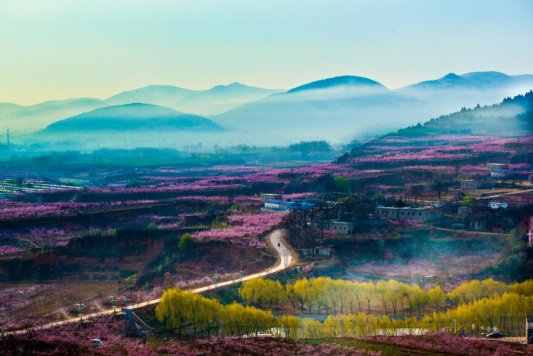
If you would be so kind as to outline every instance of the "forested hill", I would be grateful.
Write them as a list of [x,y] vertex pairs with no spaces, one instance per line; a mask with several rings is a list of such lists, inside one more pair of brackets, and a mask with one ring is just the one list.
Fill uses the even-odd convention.
[[431,163],[473,159],[484,154],[486,160],[495,154],[500,154],[502,150],[512,152],[517,155],[514,159],[523,162],[531,162],[533,158],[527,151],[533,143],[533,90],[523,95],[505,99],[501,103],[489,106],[477,106],[472,109],[464,108],[460,111],[452,114],[435,118],[423,124],[408,127],[358,146],[341,156],[337,162],[342,163],[353,161],[362,162],[417,162],[423,159]]
[[420,124],[399,130],[394,136],[415,137],[437,134],[462,134],[485,135],[522,136],[531,134],[533,130],[533,91],[530,91],[524,95],[519,95],[512,98],[505,98],[502,103],[489,106],[477,106],[472,109],[463,108],[458,112],[432,119],[424,124]]

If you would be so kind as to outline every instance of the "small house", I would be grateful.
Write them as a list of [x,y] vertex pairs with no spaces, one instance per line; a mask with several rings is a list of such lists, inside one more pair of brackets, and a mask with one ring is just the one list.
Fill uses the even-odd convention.
[[460,189],[463,190],[473,190],[478,189],[479,185],[479,182],[475,180],[471,179],[465,179],[460,181]]
[[282,200],[282,196],[281,194],[273,193],[264,193],[260,194],[261,201],[266,202],[264,201],[271,200]]
[[509,166],[508,164],[500,163],[487,163],[487,166],[489,169],[491,171],[495,169],[506,170],[510,167]]
[[491,201],[493,202],[489,202],[488,207],[494,210],[502,208],[502,209],[506,209],[508,207],[508,203],[504,202]]
[[307,257],[312,256],[325,256],[327,257],[331,255],[333,251],[331,248],[325,247],[313,247],[315,248],[310,248],[302,249],[301,251],[303,256]]
[[314,227],[320,230],[332,230],[338,233],[343,234],[352,234],[354,231],[354,222],[349,222],[334,220],[326,220],[322,221],[318,220],[312,223]]
[[490,177],[495,178],[502,179],[506,178],[512,174],[513,172],[508,170],[498,169],[492,169],[490,172]]

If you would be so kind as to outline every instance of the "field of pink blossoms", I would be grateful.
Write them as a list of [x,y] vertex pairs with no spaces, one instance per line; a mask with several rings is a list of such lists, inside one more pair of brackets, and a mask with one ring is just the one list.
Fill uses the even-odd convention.
[[201,241],[206,240],[226,240],[236,244],[259,248],[266,248],[266,242],[258,237],[280,225],[286,214],[276,213],[261,213],[259,214],[251,214],[231,215],[228,217],[229,223],[228,227],[197,232],[193,234],[193,237]]

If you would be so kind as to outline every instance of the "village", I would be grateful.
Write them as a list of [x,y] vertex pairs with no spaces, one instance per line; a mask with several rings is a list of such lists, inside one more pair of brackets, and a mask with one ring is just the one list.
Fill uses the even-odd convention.
[[[378,199],[366,199],[363,212],[351,209],[342,203],[351,196],[338,193],[322,194],[309,194],[298,198],[284,199],[281,193],[264,193],[260,195],[264,211],[283,212],[291,212],[300,216],[299,221],[302,227],[309,226],[318,231],[321,237],[335,235],[344,239],[357,238],[358,233],[364,233],[367,229],[394,224],[405,224],[406,226],[425,225],[433,228],[484,234],[507,234],[512,224],[505,222],[505,211],[516,210],[530,203],[533,196],[533,173],[509,169],[509,165],[500,163],[487,163],[488,172],[487,176],[476,179],[460,179],[451,183],[446,189],[446,193],[439,197],[440,192],[432,192],[429,186],[423,184],[415,185],[404,195],[382,196]],[[519,223],[528,234],[528,245],[533,247],[533,216],[520,218]],[[304,256],[320,255],[329,256],[332,252],[331,248],[323,246],[315,246],[301,250]]]

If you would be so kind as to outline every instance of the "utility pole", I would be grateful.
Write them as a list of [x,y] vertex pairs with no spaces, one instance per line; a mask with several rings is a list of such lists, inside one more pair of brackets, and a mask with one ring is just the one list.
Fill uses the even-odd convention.
[[80,323],[84,322],[83,321],[83,315],[84,305],[83,303],[79,303],[78,307],[78,311],[80,319]]
[[117,301],[115,296],[112,296],[111,305],[112,303],[113,310],[113,314],[116,315],[116,307]]
[[218,272],[217,268],[215,271],[215,274],[213,278],[213,281],[215,285],[216,286],[219,281]]

